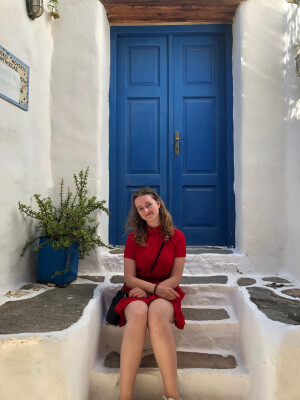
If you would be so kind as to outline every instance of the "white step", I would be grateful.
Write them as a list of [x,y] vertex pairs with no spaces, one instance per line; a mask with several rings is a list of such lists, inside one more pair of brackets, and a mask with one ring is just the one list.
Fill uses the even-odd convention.
[[233,299],[236,288],[236,286],[229,285],[209,284],[202,285],[196,284],[189,285],[180,285],[181,289],[184,291],[185,295],[182,302],[182,306],[209,306],[213,305],[216,306],[218,305],[222,307],[229,305],[230,306],[234,305]]
[[[223,285],[219,284],[204,284],[206,285],[192,284],[187,285],[183,284],[179,286],[184,291],[185,295],[182,302],[182,306],[211,306],[211,305],[224,307],[228,305],[234,307],[234,297],[237,287],[232,285],[227,284]],[[109,284],[102,289],[101,299],[104,313],[107,310],[110,304],[113,297],[122,286],[122,284]]]
[[[228,319],[203,321],[196,321],[186,320],[186,324],[183,330],[181,330],[172,325],[172,326],[177,348],[192,349],[197,348],[203,350],[214,350],[218,351],[235,349],[238,342],[239,326],[234,316]],[[120,352],[121,343],[123,335],[124,327],[121,328],[104,323],[101,329],[101,343],[106,344],[100,349],[105,351],[110,350]],[[151,350],[151,345],[148,332],[147,332],[145,344],[145,350]],[[229,308],[227,308],[228,313],[230,314]]]
[[[243,358],[240,350],[239,325],[234,307],[234,296],[236,287],[228,284],[191,284],[181,286],[186,295],[182,303],[183,309],[188,308],[202,311],[209,309],[213,311],[223,309],[229,314],[222,319],[196,320],[186,319],[186,324],[184,330],[180,330],[173,326],[173,332],[175,337],[177,351],[216,354],[223,356],[231,355],[236,359],[237,367],[230,369],[220,369],[198,368],[178,369],[179,384],[182,400],[246,400],[249,387],[249,376],[244,364]],[[101,329],[101,340],[99,357],[91,375],[90,400],[117,400],[119,391],[119,368],[104,368],[104,360],[107,354],[114,352],[120,353],[121,343],[124,329],[107,324],[103,321]],[[133,400],[160,400],[163,393],[163,385],[160,373],[157,368],[140,368],[137,377]],[[104,314],[114,293],[119,289],[121,285],[111,285],[102,291],[102,304],[104,308]],[[152,349],[148,333],[147,333],[143,356],[152,354]]]
[[[187,254],[184,273],[194,275],[201,274],[224,273],[249,272],[254,269],[249,259],[245,254],[234,252],[231,254],[218,254],[214,253],[196,254]],[[124,259],[124,254],[111,254],[108,249],[101,249],[101,266],[98,272],[103,273],[123,273]]]
[[[239,366],[233,369],[220,370],[214,369],[203,369],[195,368],[178,370],[178,376],[179,388],[182,400],[242,400],[247,399],[247,395],[249,388],[249,374],[243,368]],[[102,362],[100,361],[95,367],[91,375],[90,394],[89,400],[117,400],[119,392],[119,369],[114,369],[104,368]],[[133,400],[160,400],[163,393],[163,385],[161,376],[159,370],[154,368],[139,369],[135,385]]]

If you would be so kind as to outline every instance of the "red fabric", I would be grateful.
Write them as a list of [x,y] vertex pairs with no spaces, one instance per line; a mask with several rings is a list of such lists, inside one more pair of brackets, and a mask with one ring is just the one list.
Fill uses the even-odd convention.
[[[125,247],[124,257],[136,260],[136,267],[137,277],[141,279],[147,280],[154,262],[162,243],[163,238],[160,226],[153,229],[147,226],[148,232],[146,246],[141,246],[136,243],[133,238],[134,232],[129,233]],[[175,227],[173,236],[165,243],[151,275],[150,282],[157,283],[169,278],[174,262],[175,257],[186,257],[186,246],[184,234]],[[181,310],[181,302],[185,294],[179,286],[175,289],[180,296],[171,301],[174,309],[174,317],[175,325],[182,330],[185,324],[185,320]],[[125,325],[124,308],[131,302],[137,300],[143,301],[148,305],[154,300],[161,297],[152,295],[145,299],[135,298],[123,298],[115,308],[121,318],[119,326]],[[124,285],[122,290],[129,292],[130,289]]]

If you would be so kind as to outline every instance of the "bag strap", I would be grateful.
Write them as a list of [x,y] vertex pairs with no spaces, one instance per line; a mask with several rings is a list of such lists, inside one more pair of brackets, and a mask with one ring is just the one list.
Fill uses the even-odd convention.
[[160,248],[155,260],[150,273],[148,277],[149,280],[150,278],[152,273],[157,261],[160,254],[165,243],[164,240]]

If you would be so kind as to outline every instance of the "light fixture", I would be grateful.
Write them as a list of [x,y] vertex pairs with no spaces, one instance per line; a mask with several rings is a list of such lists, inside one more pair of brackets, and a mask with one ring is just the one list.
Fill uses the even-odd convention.
[[43,13],[44,9],[43,6],[43,0],[26,0],[26,3],[27,13],[30,19],[34,20],[36,18],[40,17]]

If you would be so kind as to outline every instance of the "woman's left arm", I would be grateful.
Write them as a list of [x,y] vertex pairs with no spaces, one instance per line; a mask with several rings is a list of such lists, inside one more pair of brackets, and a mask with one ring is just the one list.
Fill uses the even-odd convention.
[[185,261],[185,257],[177,257],[174,259],[174,263],[172,268],[171,273],[169,278],[161,282],[159,285],[168,286],[166,287],[176,288],[179,284],[181,280],[184,268]]
[[183,272],[185,261],[185,257],[176,257],[172,268],[171,273],[169,278],[159,283],[156,288],[156,294],[168,300],[173,300],[177,297],[179,297],[179,295],[174,289],[179,285]]

